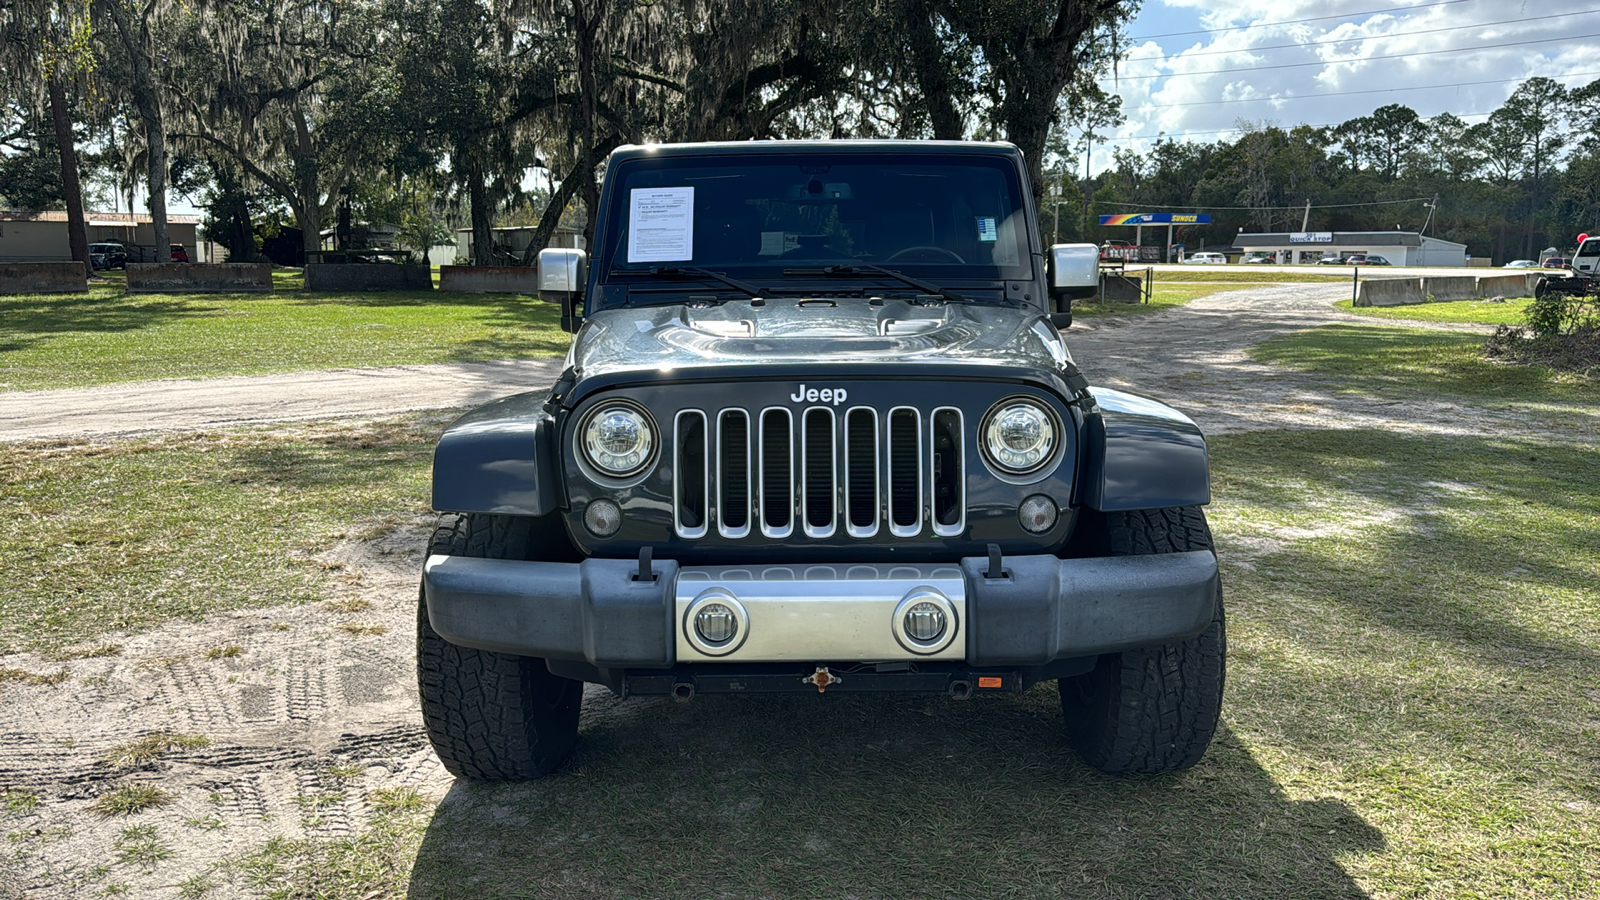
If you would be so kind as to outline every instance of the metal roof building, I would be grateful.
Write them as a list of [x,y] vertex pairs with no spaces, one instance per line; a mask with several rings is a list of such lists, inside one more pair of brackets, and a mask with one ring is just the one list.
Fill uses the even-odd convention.
[[1233,245],[1245,253],[1258,252],[1272,253],[1282,263],[1313,264],[1326,253],[1348,254],[1362,252],[1383,257],[1395,266],[1461,267],[1466,265],[1466,245],[1410,232],[1391,231],[1387,232],[1309,232],[1287,233],[1239,233]]

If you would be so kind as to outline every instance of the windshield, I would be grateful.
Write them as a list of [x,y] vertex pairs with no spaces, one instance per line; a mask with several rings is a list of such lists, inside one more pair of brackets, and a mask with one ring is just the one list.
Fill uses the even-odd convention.
[[[646,281],[653,269],[699,267],[772,286],[832,266],[880,266],[940,283],[1031,278],[1025,207],[1016,170],[1008,158],[969,155],[808,153],[741,157],[665,157],[627,160],[607,175],[613,181],[601,242],[609,278]],[[857,269],[863,280],[894,284],[894,279]]]

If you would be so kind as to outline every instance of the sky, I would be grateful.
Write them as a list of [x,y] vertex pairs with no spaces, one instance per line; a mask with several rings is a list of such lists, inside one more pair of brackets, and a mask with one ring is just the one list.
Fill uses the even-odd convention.
[[1575,88],[1600,78],[1600,3],[1587,0],[1147,0],[1128,27],[1131,50],[1102,87],[1121,96],[1127,120],[1108,142],[1094,146],[1090,167],[1093,174],[1111,166],[1113,146],[1143,151],[1160,135],[1205,143],[1237,137],[1239,121],[1283,126],[1337,124],[1391,103],[1407,105],[1425,117],[1448,111],[1474,125],[1503,104],[1523,79],[1543,75]]

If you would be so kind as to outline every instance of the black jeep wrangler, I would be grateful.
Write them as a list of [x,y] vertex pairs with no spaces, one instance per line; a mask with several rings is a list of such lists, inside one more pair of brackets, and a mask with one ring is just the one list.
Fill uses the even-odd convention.
[[1206,443],[1190,418],[1147,398],[1087,385],[1062,339],[1072,299],[1094,293],[1098,251],[1093,245],[1042,246],[1021,152],[1007,144],[920,142],[763,142],[629,147],[610,155],[591,254],[553,248],[540,253],[540,286],[575,337],[563,373],[550,391],[506,397],[464,415],[441,436],[434,460],[432,505],[444,515],[427,551],[418,621],[418,667],[423,714],[435,749],[451,773],[468,778],[537,778],[560,764],[575,744],[583,682],[685,700],[706,692],[936,691],[959,700],[1057,683],[1069,738],[1089,763],[1108,772],[1163,772],[1191,766],[1205,753],[1219,718],[1226,646],[1217,562],[1202,508],[1210,499]]

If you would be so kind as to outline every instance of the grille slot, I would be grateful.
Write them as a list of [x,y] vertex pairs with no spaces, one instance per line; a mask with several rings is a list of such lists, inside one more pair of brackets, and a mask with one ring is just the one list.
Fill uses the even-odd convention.
[[750,532],[751,500],[751,465],[749,416],[744,410],[730,409],[719,414],[717,489],[718,532],[725,538],[745,538]]
[[965,505],[964,487],[965,475],[962,413],[957,408],[945,407],[934,410],[932,418],[931,438],[933,531],[939,536],[960,535],[964,529]]
[[854,408],[847,413],[845,423],[846,528],[849,535],[858,538],[869,537],[877,533],[881,507],[879,477],[880,469],[878,419],[875,411],[869,408]]
[[675,450],[673,464],[673,479],[675,530],[681,536],[687,538],[703,537],[707,532],[707,515],[709,462],[705,413],[695,410],[685,410],[678,414],[675,421]]
[[923,508],[923,459],[920,414],[915,408],[898,407],[890,411],[888,428],[889,492],[889,516],[891,533],[896,536],[915,536],[921,532]]
[[829,537],[834,533],[837,495],[835,448],[835,417],[831,409],[814,408],[805,412],[802,421],[803,464],[802,469],[802,495],[804,499],[804,530],[808,537]]
[[792,428],[792,417],[787,409],[768,409],[762,413],[760,424],[760,500],[762,533],[769,538],[788,537],[793,532],[794,479]]

